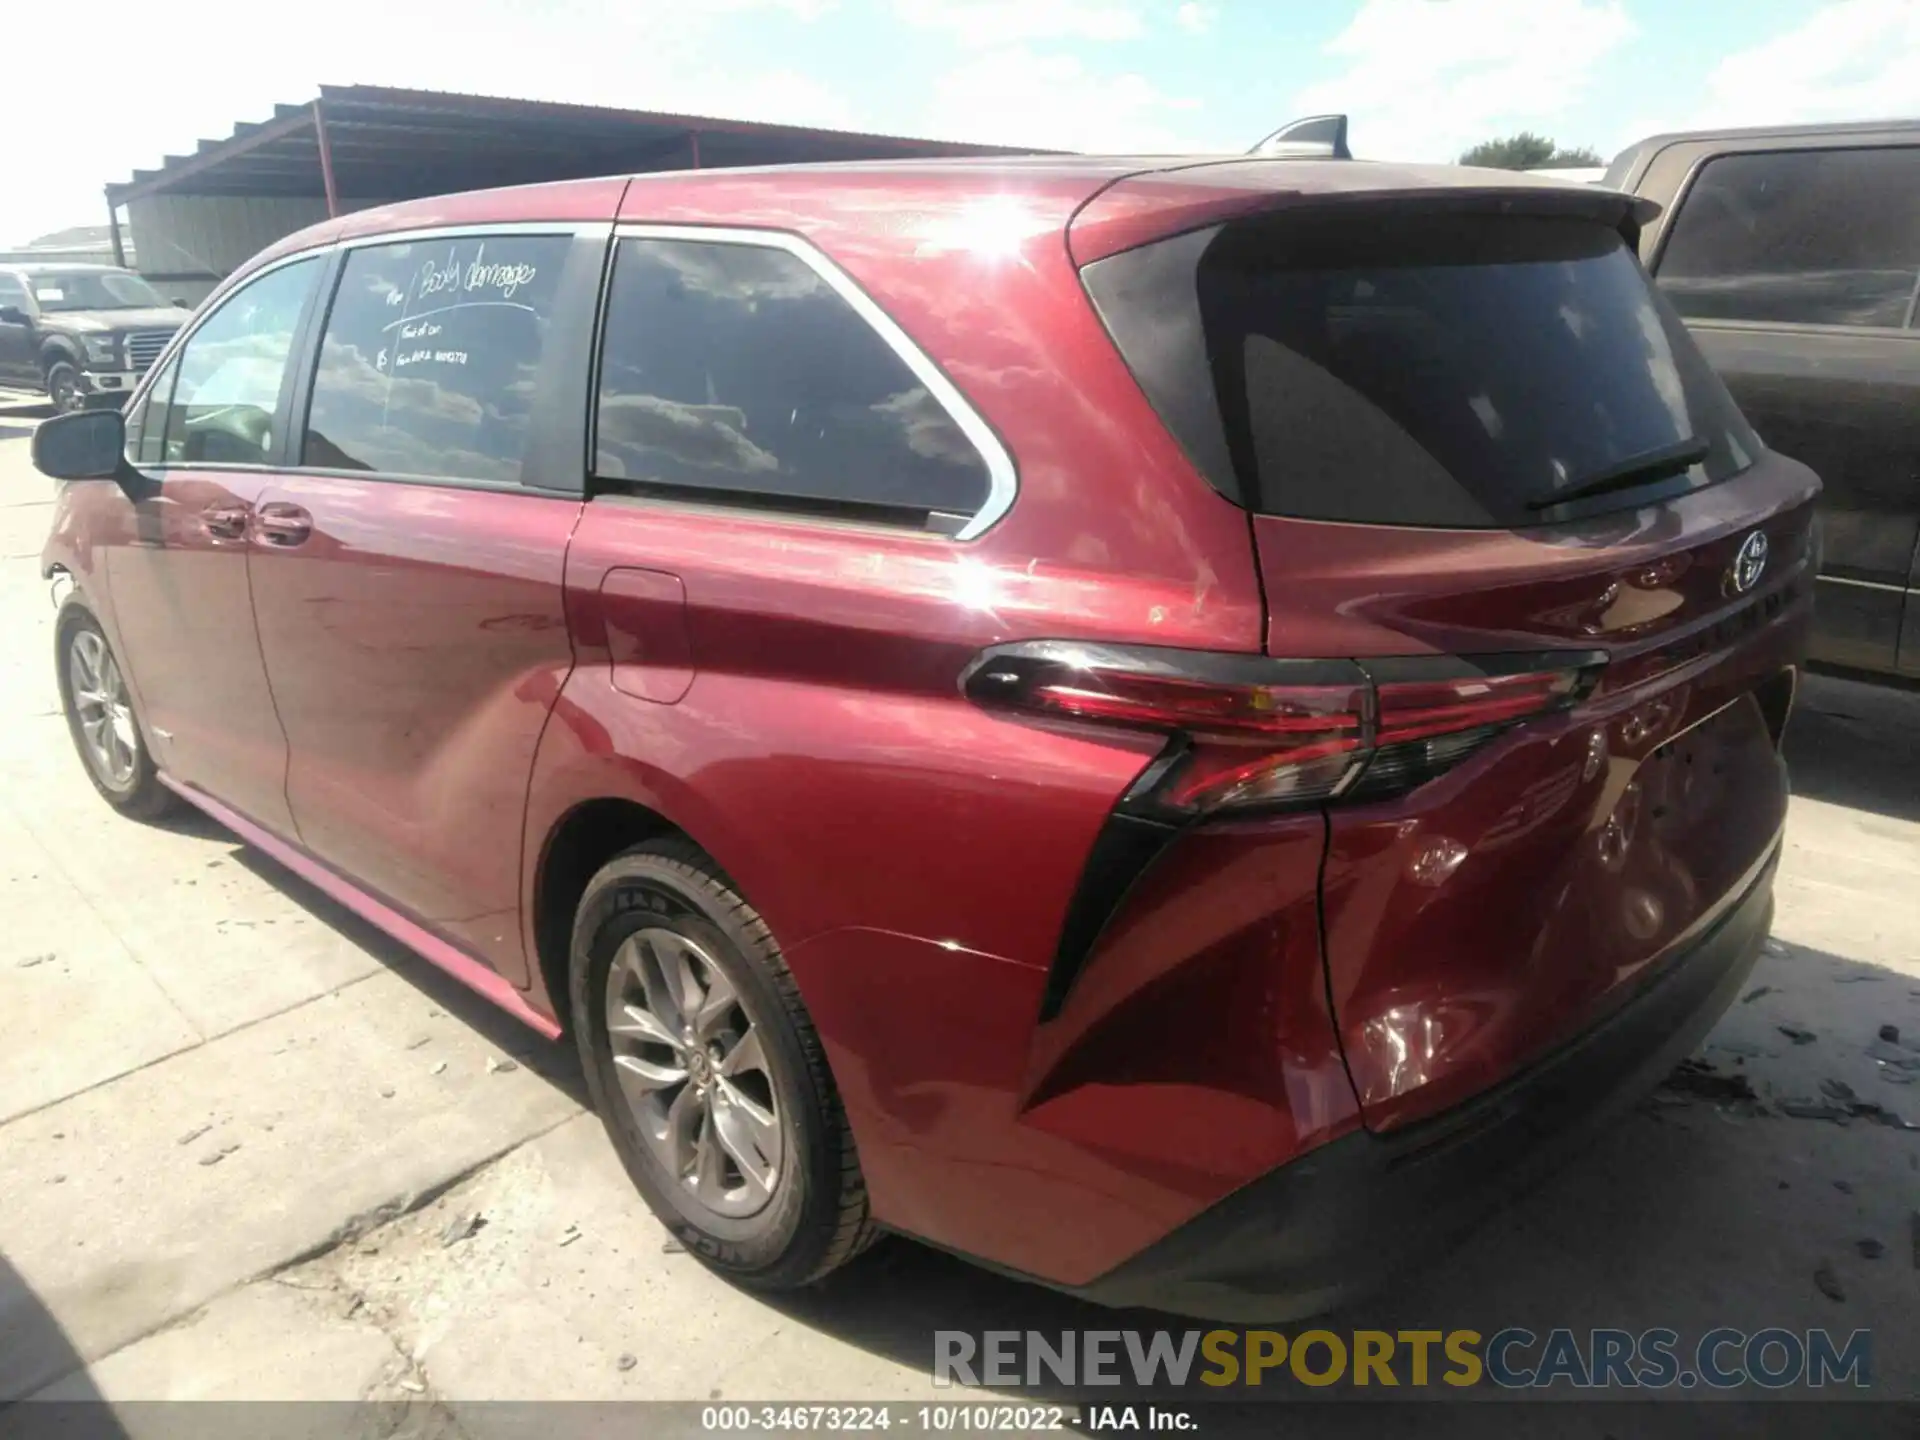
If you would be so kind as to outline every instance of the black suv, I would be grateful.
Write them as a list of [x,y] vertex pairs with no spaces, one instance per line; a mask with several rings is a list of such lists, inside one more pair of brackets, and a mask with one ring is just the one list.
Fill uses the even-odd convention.
[[164,299],[139,274],[108,266],[67,264],[0,266],[0,386],[44,392],[60,412],[80,409],[90,404],[121,404],[187,317],[185,304]]
[[1642,231],[1641,255],[1762,438],[1823,476],[1824,565],[1819,580],[1812,658],[1838,666],[1920,678],[1920,274],[1920,121],[1670,133],[1640,141],[1616,157],[1603,183],[1659,201],[1665,211]]

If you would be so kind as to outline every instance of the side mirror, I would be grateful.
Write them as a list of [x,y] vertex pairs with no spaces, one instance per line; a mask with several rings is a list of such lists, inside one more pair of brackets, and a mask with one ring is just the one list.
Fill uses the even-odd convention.
[[15,325],[27,325],[31,323],[30,318],[23,309],[16,306],[6,305],[0,307],[0,323]]
[[60,481],[122,478],[126,437],[124,416],[117,410],[88,410],[61,415],[42,421],[34,433],[31,446],[32,460],[37,470]]
[[171,302],[174,307],[189,310],[194,308],[193,303],[186,299],[179,297],[174,297]]

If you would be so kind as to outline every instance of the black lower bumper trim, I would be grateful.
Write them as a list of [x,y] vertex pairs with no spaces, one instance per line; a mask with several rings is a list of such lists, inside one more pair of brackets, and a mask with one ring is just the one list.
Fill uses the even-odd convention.
[[1148,1307],[1241,1323],[1287,1321],[1327,1311],[1432,1255],[1567,1156],[1598,1126],[1645,1095],[1704,1038],[1749,976],[1771,923],[1778,844],[1740,898],[1647,988],[1586,1033],[1510,1080],[1439,1117],[1381,1135],[1361,1132],[1336,1140],[1242,1188],[1124,1264],[1074,1293],[1107,1305]]

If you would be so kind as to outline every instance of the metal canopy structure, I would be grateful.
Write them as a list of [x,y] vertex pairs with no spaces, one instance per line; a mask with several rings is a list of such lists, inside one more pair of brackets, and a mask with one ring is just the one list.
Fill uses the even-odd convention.
[[239,124],[225,140],[202,140],[193,155],[167,156],[158,169],[135,171],[130,181],[106,186],[117,254],[122,252],[118,214],[122,204],[155,196],[300,197],[326,200],[327,215],[339,214],[343,197],[385,202],[480,188],[638,171],[923,156],[1030,153],[1022,149],[579,105],[366,86],[322,86],[317,100],[278,107],[270,121]]

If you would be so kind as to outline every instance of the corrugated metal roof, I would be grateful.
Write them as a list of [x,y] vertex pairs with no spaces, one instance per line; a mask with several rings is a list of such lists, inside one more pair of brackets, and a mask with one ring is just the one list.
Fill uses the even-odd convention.
[[158,169],[135,171],[129,181],[107,187],[110,204],[156,194],[319,196],[325,193],[321,146],[330,160],[335,194],[397,199],[496,186],[650,170],[919,156],[1033,153],[1012,148],[644,111],[370,86],[322,86],[317,101],[277,107],[270,121],[238,124],[226,140],[202,140],[193,155],[167,156]]

